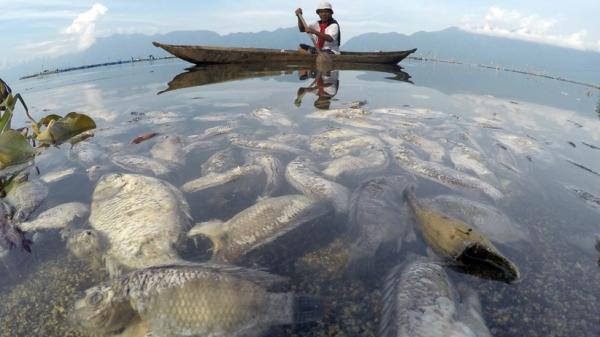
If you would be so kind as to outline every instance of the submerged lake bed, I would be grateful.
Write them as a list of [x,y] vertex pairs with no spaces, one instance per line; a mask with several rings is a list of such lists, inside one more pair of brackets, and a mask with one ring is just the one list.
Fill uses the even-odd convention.
[[[76,144],[49,148],[37,158],[28,179],[47,187],[47,196],[32,209],[27,221],[33,221],[45,211],[64,203],[79,202],[91,209],[66,227],[26,231],[34,241],[32,254],[11,250],[0,256],[0,310],[0,336],[85,336],[96,332],[66,318],[84,290],[113,279],[125,280],[127,272],[187,261],[234,265],[287,278],[286,284],[276,292],[319,297],[325,306],[320,318],[268,323],[264,336],[389,336],[403,328],[402,303],[413,305],[434,320],[437,307],[448,315],[452,331],[473,331],[476,336],[596,336],[600,333],[598,223],[600,208],[600,91],[589,87],[532,76],[452,64],[409,61],[382,69],[342,69],[321,75],[315,69],[265,67],[251,68],[209,66],[185,70],[190,65],[176,60],[110,67],[26,80],[11,84],[25,98],[35,118],[50,113],[85,112],[97,122],[94,136]],[[451,255],[434,230],[421,220],[449,218],[462,220],[485,237],[483,247],[503,261],[468,250],[469,243],[460,248],[474,255]],[[147,331],[181,323],[165,322],[164,298],[130,297],[132,320],[105,335],[144,336]],[[438,292],[427,290],[433,301],[422,308],[411,295],[424,291],[417,280],[439,277]],[[87,230],[100,231],[101,256],[76,243]],[[491,272],[466,267],[464,257],[499,268]],[[173,296],[205,296],[197,288],[175,288]],[[276,283],[270,276],[243,274],[257,284]],[[239,273],[220,269],[210,273],[238,278]],[[214,299],[207,311],[233,303]],[[15,127],[26,124],[17,112]],[[406,203],[412,186],[415,204]],[[141,303],[155,303],[146,312]],[[175,268],[166,272],[192,273]],[[131,232],[122,228],[131,221]]]

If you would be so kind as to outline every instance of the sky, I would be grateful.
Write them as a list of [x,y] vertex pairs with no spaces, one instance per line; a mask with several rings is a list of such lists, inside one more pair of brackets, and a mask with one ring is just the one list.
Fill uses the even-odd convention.
[[[68,0],[0,0],[0,25],[2,48],[0,55],[0,70],[13,67],[36,58],[50,58],[86,49],[93,45],[98,38],[118,34],[138,33],[151,35],[179,30],[209,30],[224,34],[236,32],[254,32],[296,26],[294,10],[299,7],[303,8],[306,21],[313,21],[317,19],[314,9],[318,6],[319,0],[251,0],[174,0],[170,1],[138,0],[100,0],[90,1]],[[600,0],[549,1],[545,0],[510,0],[504,1],[468,0],[333,0],[334,17],[339,21],[345,40],[360,34],[370,32],[393,32],[409,34],[419,31],[437,31],[453,26],[473,32],[552,44],[570,48],[600,52]]]

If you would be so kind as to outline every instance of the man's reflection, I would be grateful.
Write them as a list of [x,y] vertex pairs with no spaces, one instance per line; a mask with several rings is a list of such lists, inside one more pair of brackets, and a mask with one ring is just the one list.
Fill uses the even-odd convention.
[[334,70],[326,72],[318,72],[306,70],[299,70],[299,78],[302,80],[306,79],[310,77],[314,79],[308,87],[302,87],[298,89],[296,98],[294,104],[298,107],[300,107],[303,98],[306,93],[314,93],[317,97],[314,103],[314,106],[319,109],[329,109],[331,100],[337,93],[339,86],[339,70]]

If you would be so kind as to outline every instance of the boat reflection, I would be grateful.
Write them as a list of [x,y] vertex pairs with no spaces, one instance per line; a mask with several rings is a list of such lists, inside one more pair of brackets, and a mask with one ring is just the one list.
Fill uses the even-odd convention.
[[[340,70],[367,71],[372,71],[392,74],[388,79],[412,83],[409,74],[403,71],[401,67],[397,65],[365,64],[336,64],[332,71],[321,72],[316,69],[307,69],[306,65],[302,66],[296,65],[275,64],[271,65],[267,64],[229,64],[227,65],[206,65],[189,68],[184,72],[177,75],[168,83],[168,88],[157,93],[159,94],[170,91],[198,86],[252,78],[276,76],[298,72],[299,76],[299,80],[305,80],[309,77],[315,79],[315,83],[299,89],[299,95],[301,101],[300,89],[305,93],[312,92],[319,93],[319,83],[327,84],[330,88],[328,90],[330,95],[332,91],[331,85],[331,81],[338,81],[337,77]],[[338,82],[335,86],[335,93],[340,82]],[[312,91],[313,86],[318,90]]]

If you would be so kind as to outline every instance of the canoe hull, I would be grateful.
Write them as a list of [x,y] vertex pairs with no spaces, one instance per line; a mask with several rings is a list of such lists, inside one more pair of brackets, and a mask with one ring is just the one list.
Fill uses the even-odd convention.
[[[172,45],[153,42],[155,46],[163,49],[173,55],[183,60],[196,64],[229,64],[252,63],[275,63],[298,64],[314,64],[316,60],[316,55],[306,54],[293,50],[286,50],[255,48],[233,48],[206,46],[182,45]],[[417,50],[412,48],[411,50],[386,52],[343,52],[339,55],[332,55],[334,63],[389,64],[396,64]]]

